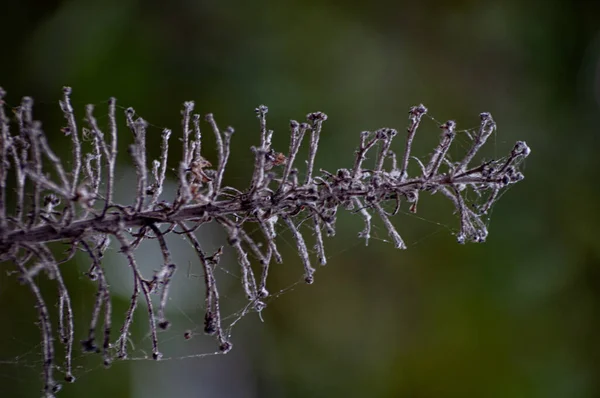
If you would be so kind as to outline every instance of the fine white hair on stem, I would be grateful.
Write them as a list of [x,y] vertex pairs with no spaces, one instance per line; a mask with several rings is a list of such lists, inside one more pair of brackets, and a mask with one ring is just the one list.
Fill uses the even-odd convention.
[[[304,271],[305,283],[314,283],[316,270],[311,264],[313,255],[322,266],[326,264],[324,231],[328,238],[335,235],[337,215],[340,209],[360,214],[365,228],[358,234],[368,245],[374,216],[381,220],[395,248],[406,249],[406,245],[392,220],[405,200],[415,214],[419,196],[429,192],[449,199],[459,218],[456,238],[459,243],[483,242],[488,235],[486,215],[507,187],[524,179],[518,165],[531,153],[525,142],[518,140],[510,152],[497,160],[477,161],[478,154],[497,126],[490,113],[481,113],[479,129],[464,134],[472,142],[457,161],[448,155],[458,133],[454,120],[441,124],[441,138],[425,162],[413,155],[413,143],[427,109],[423,104],[411,108],[404,147],[395,150],[397,129],[385,128],[360,133],[353,163],[332,173],[315,167],[326,116],[323,112],[308,113],[305,121],[290,121],[288,152],[277,152],[273,146],[274,131],[267,128],[268,107],[261,105],[255,109],[258,120],[259,144],[250,148],[255,158],[252,176],[246,190],[225,185],[224,176],[231,158],[232,127],[221,130],[210,112],[204,118],[215,135],[216,159],[204,159],[200,114],[193,114],[194,102],[186,101],[181,112],[181,159],[169,159],[170,129],[162,129],[159,155],[148,163],[151,126],[128,107],[123,115],[133,137],[129,152],[135,171],[135,197],[130,204],[115,203],[118,143],[116,99],[108,100],[108,120],[103,132],[94,116],[95,106],[87,105],[84,116],[85,127],[79,131],[71,100],[72,88],[65,87],[59,104],[67,124],[62,130],[70,141],[71,159],[67,162],[53,150],[41,123],[34,118],[33,98],[25,97],[11,118],[4,105],[5,91],[0,88],[0,266],[16,268],[20,282],[28,286],[35,299],[41,336],[45,397],[53,397],[61,386],[55,380],[55,370],[62,370],[68,383],[75,380],[72,369],[73,342],[76,337],[73,308],[63,273],[67,263],[80,249],[92,260],[87,276],[97,283],[97,298],[87,306],[89,327],[81,340],[83,351],[101,352],[106,367],[115,359],[127,358],[130,333],[140,298],[145,301],[153,360],[160,360],[158,329],[168,329],[169,295],[177,268],[168,236],[181,236],[193,246],[204,274],[204,333],[215,337],[220,354],[231,351],[230,331],[233,324],[223,328],[216,271],[225,250],[235,251],[240,269],[241,288],[248,301],[242,313],[262,311],[266,305],[261,299],[268,297],[270,262],[282,263],[276,226],[283,224],[291,234]],[[133,276],[130,299],[115,341],[111,341],[113,318],[110,284],[101,260],[113,237]],[[64,364],[57,364],[49,307],[41,293],[38,279],[45,275],[57,283],[58,335],[64,346]],[[230,248],[223,246],[208,256],[195,232],[210,222],[225,230]],[[163,263],[152,275],[144,275],[135,253],[143,241],[157,243]],[[175,193],[165,192],[171,164],[178,187]],[[67,244],[67,254],[59,258],[52,249],[53,241]],[[306,163],[298,164],[305,134]],[[102,349],[96,343],[98,328],[103,326]],[[409,176],[409,162],[419,166],[419,172]],[[156,309],[150,295],[158,294]],[[305,220],[312,222],[309,228],[301,227]],[[254,274],[260,265],[260,276]],[[468,200],[477,196],[477,203]]]

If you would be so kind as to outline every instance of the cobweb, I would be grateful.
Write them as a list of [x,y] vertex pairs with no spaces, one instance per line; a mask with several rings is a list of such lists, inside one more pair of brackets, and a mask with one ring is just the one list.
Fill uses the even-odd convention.
[[[166,237],[178,268],[171,286],[167,307],[170,328],[159,331],[160,350],[163,355],[159,363],[183,360],[206,361],[208,357],[221,355],[214,338],[204,334],[204,277],[196,255],[189,243],[180,237],[171,235]],[[302,269],[292,239],[286,233],[287,227],[279,225],[278,244],[284,247],[284,265],[273,268],[272,273],[282,272],[285,276],[274,279],[279,286],[270,286],[271,295],[265,300],[267,307],[261,312],[257,312],[243,295],[240,272],[233,249],[226,245],[227,239],[222,230],[211,224],[201,226],[197,234],[207,253],[212,253],[225,244],[223,258],[215,270],[215,278],[219,287],[223,327],[226,335],[237,349],[235,333],[247,317],[254,318],[253,326],[268,318],[269,304],[298,288],[311,289],[304,284]],[[4,309],[0,315],[0,324],[12,324],[3,327],[0,357],[0,384],[7,385],[17,384],[30,391],[39,390],[43,361],[34,308],[17,319],[12,315],[6,316]],[[417,211],[403,202],[398,210],[409,249],[435,238],[442,232],[450,237],[459,233],[456,213],[429,210],[445,206],[424,197]],[[62,265],[60,269],[73,268],[64,275],[74,303],[76,341],[86,339],[89,326],[90,312],[95,298],[96,286],[85,274],[90,266],[90,260],[84,255],[77,255],[74,260]],[[113,337],[116,337],[131,295],[133,280],[126,259],[118,253],[118,247],[112,243],[103,260],[113,302]],[[136,312],[128,347],[128,358],[116,360],[112,366],[119,366],[117,362],[152,361],[152,348],[145,305],[141,301]],[[73,374],[79,381],[103,369],[102,354],[83,353],[79,346],[75,345],[73,355]],[[143,274],[148,275],[161,267],[161,257],[156,242],[145,241],[135,253]],[[338,236],[327,240],[343,239],[348,243],[327,253],[328,262],[335,266],[336,259],[364,244],[354,233],[338,232]],[[17,274],[4,270],[0,278],[0,302],[6,303],[9,295],[21,288],[20,298],[29,293],[16,283]],[[471,147],[471,137],[479,129],[479,125],[459,131],[449,156],[458,159]],[[135,195],[129,187],[136,174],[130,170],[121,175],[117,182],[115,202],[128,204]],[[428,132],[428,140],[434,142],[438,139],[435,127],[442,124],[427,114],[421,129]],[[57,301],[52,290],[46,287],[44,297],[49,305],[55,334]],[[390,244],[387,231],[375,222],[371,239],[376,245],[380,242]],[[311,258],[317,257],[310,243],[315,233],[301,222],[298,226],[306,237]],[[464,198],[475,208],[486,200],[469,191]],[[63,345],[56,344],[57,373],[62,373]],[[494,133],[491,154],[485,154],[499,162],[503,158],[496,158],[496,133]],[[149,124],[149,137],[153,134],[160,136],[163,127]],[[163,197],[177,189],[174,181],[165,186]],[[24,323],[30,326],[26,335],[10,334],[10,330],[20,331],[25,329]],[[338,221],[340,225],[348,222],[351,214],[343,214]],[[235,155],[240,162],[252,162],[251,154],[246,158]],[[385,207],[391,212],[396,204],[390,201]],[[416,171],[418,167],[411,161],[409,170]],[[492,207],[485,222],[488,227]],[[423,162],[430,155],[423,152]],[[96,109],[101,109],[104,103],[98,103]],[[361,219],[354,214],[354,222]],[[60,243],[53,249],[60,250]],[[13,385],[8,391],[16,391]]]

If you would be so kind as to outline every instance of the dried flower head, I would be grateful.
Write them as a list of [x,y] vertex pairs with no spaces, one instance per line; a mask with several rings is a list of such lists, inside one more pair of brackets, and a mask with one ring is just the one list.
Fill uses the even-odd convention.
[[[64,370],[66,382],[74,381],[71,368],[73,344],[75,337],[72,305],[59,265],[73,257],[78,249],[88,254],[91,264],[87,274],[97,285],[98,292],[90,314],[89,332],[81,342],[83,351],[102,353],[106,367],[116,358],[126,358],[129,333],[139,300],[146,302],[153,359],[161,359],[157,330],[170,327],[166,312],[169,291],[177,266],[164,236],[173,233],[181,234],[194,248],[204,272],[206,310],[204,332],[217,338],[219,352],[227,353],[233,347],[221,324],[221,315],[215,270],[224,251],[223,246],[212,254],[206,253],[194,232],[202,225],[213,221],[227,232],[229,246],[236,252],[241,272],[241,284],[252,311],[264,310],[271,261],[283,262],[277,244],[276,224],[283,223],[291,232],[304,269],[304,281],[313,284],[315,272],[305,238],[299,228],[299,218],[312,222],[318,263],[326,265],[323,234],[334,236],[338,208],[352,209],[363,217],[365,227],[358,235],[369,243],[373,213],[381,219],[395,248],[405,249],[406,245],[391,221],[403,199],[410,204],[410,212],[416,212],[420,194],[426,192],[443,195],[453,203],[460,220],[457,242],[483,242],[489,233],[482,219],[506,187],[524,179],[517,166],[531,153],[525,142],[518,142],[505,158],[473,164],[476,155],[497,127],[489,113],[482,113],[480,127],[470,138],[470,147],[460,161],[451,161],[448,152],[457,134],[455,121],[442,123],[440,140],[425,163],[412,156],[412,144],[419,125],[428,108],[421,105],[410,108],[408,129],[402,156],[399,160],[391,149],[398,132],[390,128],[361,132],[354,165],[331,172],[314,170],[321,132],[327,117],[323,112],[308,113],[306,122],[290,121],[290,146],[286,154],[275,151],[272,144],[273,131],[267,129],[267,107],[262,105],[256,109],[260,133],[260,145],[253,148],[254,170],[247,189],[222,186],[230,154],[230,144],[234,129],[220,129],[211,113],[204,116],[216,138],[217,160],[214,166],[202,156],[201,115],[193,114],[194,102],[185,102],[182,111],[182,155],[177,168],[178,188],[169,200],[161,199],[166,176],[171,130],[163,130],[160,156],[148,166],[146,139],[147,121],[137,117],[133,108],[126,109],[124,116],[134,141],[128,149],[136,174],[136,195],[133,203],[121,204],[114,202],[117,147],[116,101],[112,97],[108,103],[108,131],[102,131],[95,120],[93,105],[86,106],[85,129],[78,126],[71,103],[71,89],[65,86],[60,104],[67,125],[62,130],[72,146],[71,169],[67,171],[62,160],[52,150],[40,123],[33,119],[33,99],[26,97],[14,112],[16,124],[7,114],[2,99],[6,93],[0,90],[0,261],[10,263],[18,270],[19,280],[29,288],[36,300],[42,340],[44,392],[49,398],[61,388],[54,378],[55,363],[54,338],[48,308],[35,278],[41,273],[56,281],[59,314],[58,333],[65,348]],[[117,242],[129,265],[134,281],[130,303],[117,337],[113,338],[111,295],[101,259],[111,240]],[[134,252],[144,240],[156,240],[162,255],[162,267],[151,275],[143,275]],[[296,159],[306,135],[308,143],[308,157],[302,181],[296,167]],[[57,259],[47,245],[55,240],[69,244],[66,258]],[[485,198],[479,207],[468,207],[464,196],[467,190]],[[264,241],[259,243],[245,231],[246,222],[258,225]],[[409,177],[408,166],[412,160],[420,166],[420,172]],[[91,143],[91,152],[83,154],[81,137]],[[259,259],[260,275],[251,268],[251,257]],[[376,159],[372,168],[363,166],[368,154]],[[14,206],[7,207],[7,193],[14,193]],[[395,210],[391,212],[383,208],[386,202],[395,203]],[[152,302],[150,294],[159,295],[158,306]],[[101,343],[95,334],[102,327]],[[192,332],[185,332],[184,339],[191,338]]]

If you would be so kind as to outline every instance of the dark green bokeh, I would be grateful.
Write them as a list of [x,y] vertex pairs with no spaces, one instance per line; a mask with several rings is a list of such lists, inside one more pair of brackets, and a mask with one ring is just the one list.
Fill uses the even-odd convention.
[[[320,109],[329,115],[316,165],[331,171],[351,164],[360,131],[392,126],[403,132],[409,106],[424,102],[438,120],[454,119],[464,128],[477,125],[479,112],[491,111],[499,127],[490,150],[502,157],[516,140],[526,140],[533,151],[523,168],[527,179],[510,190],[493,210],[489,241],[482,245],[457,245],[450,229],[459,223],[439,200],[421,203],[418,217],[398,216],[395,222],[410,248],[401,252],[376,239],[366,249],[356,235],[362,227],[360,217],[342,216],[336,237],[327,241],[330,264],[318,270],[314,286],[301,286],[268,304],[264,324],[246,318],[234,334],[235,349],[230,355],[165,363],[125,362],[103,371],[98,358],[88,357],[76,383],[65,387],[59,397],[219,396],[266,397],[592,397],[600,395],[600,352],[596,336],[600,328],[600,246],[595,232],[600,224],[598,171],[600,84],[600,3],[592,1],[349,1],[198,1],[152,2],[124,1],[4,2],[0,7],[0,32],[3,39],[0,67],[0,85],[9,91],[8,104],[17,105],[22,95],[34,96],[36,117],[42,119],[54,146],[65,157],[69,150],[58,132],[62,116],[56,103],[63,85],[70,85],[80,118],[86,102],[103,109],[108,96],[116,96],[121,106],[131,106],[154,125],[178,128],[180,103],[193,98],[200,113],[214,112],[221,124],[235,126],[232,162],[227,171],[227,182],[243,189],[253,163],[248,148],[259,141],[253,108],[266,103],[278,148],[287,148],[287,121]],[[4,397],[38,397],[40,388],[39,337],[32,300],[27,289],[2,270],[0,277],[0,360],[28,353],[18,364],[0,364],[0,394]],[[81,334],[93,301],[94,289],[74,264],[63,268],[71,287]],[[285,264],[272,270],[273,282],[285,286],[301,276],[301,267],[291,247],[285,247]],[[424,157],[438,134],[431,122],[424,126],[415,150]],[[210,388],[186,389],[187,382],[214,373]],[[115,300],[115,318],[125,310],[127,300]],[[186,313],[201,325],[202,312]],[[206,154],[215,157],[207,142]]]

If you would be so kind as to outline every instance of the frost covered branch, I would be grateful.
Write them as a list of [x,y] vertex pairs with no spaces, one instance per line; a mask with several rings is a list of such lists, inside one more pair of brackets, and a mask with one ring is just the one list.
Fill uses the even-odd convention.
[[[267,106],[256,108],[260,132],[260,145],[251,148],[254,155],[254,169],[248,188],[241,190],[223,185],[234,130],[230,127],[220,129],[211,113],[204,117],[216,139],[218,159],[214,166],[202,156],[201,115],[193,114],[194,102],[185,102],[182,113],[182,157],[177,166],[178,188],[170,200],[163,199],[172,131],[163,130],[160,157],[149,162],[146,141],[147,123],[130,108],[125,110],[125,120],[134,140],[128,149],[136,172],[136,197],[131,204],[114,203],[117,148],[116,99],[108,101],[108,131],[101,130],[94,116],[94,105],[86,106],[85,127],[78,126],[71,101],[71,89],[65,86],[60,104],[67,125],[62,130],[72,145],[72,157],[66,163],[51,150],[40,122],[33,119],[33,99],[25,97],[10,118],[4,103],[4,90],[0,93],[0,260],[16,267],[20,282],[28,286],[36,300],[42,339],[45,396],[50,397],[60,388],[54,377],[55,361],[52,326],[48,309],[36,281],[36,275],[44,274],[57,282],[59,315],[58,334],[65,347],[64,380],[72,382],[71,360],[74,338],[72,306],[59,266],[73,257],[77,250],[87,253],[92,264],[87,274],[97,284],[98,293],[91,312],[90,329],[82,344],[84,351],[102,352],[107,367],[114,358],[126,358],[130,326],[139,301],[146,302],[154,360],[161,358],[156,330],[169,328],[166,310],[169,289],[176,267],[164,236],[178,233],[192,245],[203,268],[206,291],[205,333],[216,336],[221,353],[233,347],[221,325],[218,286],[214,273],[224,248],[211,255],[205,252],[195,232],[203,223],[216,222],[227,233],[228,243],[238,256],[242,286],[252,310],[261,311],[268,296],[268,275],[271,262],[283,262],[278,248],[276,226],[281,222],[290,230],[304,268],[304,281],[313,284],[315,272],[307,242],[299,227],[300,220],[310,220],[315,237],[314,248],[320,265],[327,264],[322,233],[330,237],[335,234],[337,212],[340,207],[361,214],[365,225],[359,236],[369,243],[372,213],[380,218],[396,248],[405,249],[406,245],[391,220],[404,200],[410,204],[410,212],[416,212],[419,195],[424,192],[443,195],[453,203],[460,220],[457,242],[484,242],[488,233],[483,217],[499,197],[501,190],[524,178],[517,165],[531,153],[525,142],[518,141],[506,157],[473,165],[474,157],[497,127],[490,114],[482,112],[480,129],[471,136],[471,146],[460,161],[451,161],[448,152],[457,134],[454,120],[442,124],[440,141],[425,163],[412,156],[412,144],[421,120],[428,110],[421,104],[410,109],[408,130],[401,160],[391,150],[397,131],[390,128],[361,132],[354,165],[331,172],[315,170],[315,160],[326,115],[321,112],[309,113],[305,122],[290,121],[290,145],[286,155],[272,148],[273,131],[267,128]],[[101,260],[112,239],[117,242],[133,276],[131,300],[117,339],[112,341],[112,310],[110,292]],[[134,252],[144,240],[156,240],[160,248],[164,265],[151,276],[143,276]],[[306,135],[308,143],[308,161],[301,181],[296,159]],[[47,245],[54,240],[69,243],[67,258],[57,260]],[[467,191],[485,198],[482,205],[471,208],[464,199]],[[246,232],[247,224],[258,225],[263,242],[258,242]],[[96,345],[96,333],[100,323],[103,327],[101,350]],[[421,172],[409,177],[410,161],[419,165]],[[368,154],[375,159],[373,169],[363,166]],[[157,309],[150,298],[153,293],[160,297]],[[392,213],[384,207],[386,201],[396,205]],[[259,272],[252,265],[253,258],[259,262]],[[104,308],[104,320],[99,319]]]

